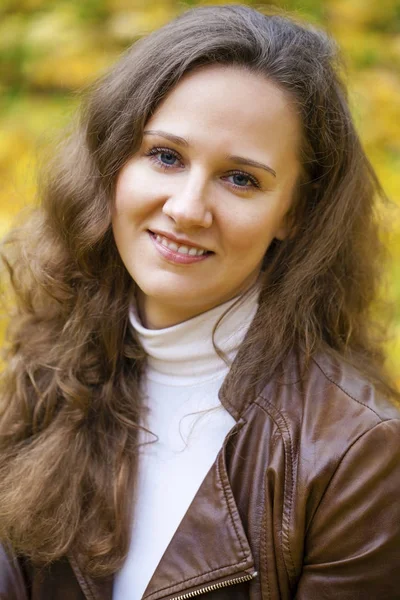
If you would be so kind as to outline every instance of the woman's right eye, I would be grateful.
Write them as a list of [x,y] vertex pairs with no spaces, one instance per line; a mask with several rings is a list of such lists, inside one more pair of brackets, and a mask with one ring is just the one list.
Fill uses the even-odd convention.
[[179,155],[174,151],[170,149],[158,147],[154,147],[144,154],[147,156],[149,156],[152,161],[163,168],[166,169],[176,166],[175,161],[180,159]]

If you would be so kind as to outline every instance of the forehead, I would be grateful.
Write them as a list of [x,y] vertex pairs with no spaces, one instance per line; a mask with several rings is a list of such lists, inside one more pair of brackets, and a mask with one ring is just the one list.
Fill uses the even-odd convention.
[[257,74],[238,66],[211,65],[201,68],[186,75],[164,99],[146,125],[184,137],[194,144],[212,140],[212,148],[216,150],[228,145],[233,152],[233,145],[238,150],[252,152],[268,152],[276,162],[296,161],[301,133],[300,121],[288,96],[275,84],[261,74]]

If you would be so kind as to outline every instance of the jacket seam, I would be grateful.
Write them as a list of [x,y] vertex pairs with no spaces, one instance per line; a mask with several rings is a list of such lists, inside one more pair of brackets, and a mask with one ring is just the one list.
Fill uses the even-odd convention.
[[247,557],[240,538],[231,509],[230,502],[226,492],[225,485],[225,483],[222,476],[220,468],[219,462],[218,460],[216,465],[217,469],[217,473],[220,480],[222,484],[222,487],[224,495],[228,508],[231,520],[232,523],[240,546],[243,557],[243,561],[247,560]]
[[[275,424],[281,435],[286,455],[287,451],[286,446],[288,442],[288,461],[290,459],[292,473],[291,484],[288,483],[290,476],[288,472],[287,461],[285,459],[285,488],[289,490],[289,500],[288,505],[289,509],[288,518],[289,525],[291,521],[293,494],[294,485],[293,476],[293,463],[292,442],[289,428],[285,419],[281,412],[277,410],[275,406],[266,398],[261,394],[261,398],[265,401],[272,410],[276,412],[283,422],[283,427],[273,415],[263,406],[256,400],[255,404],[268,415]],[[292,571],[295,577],[297,577],[297,573],[295,568],[290,546],[289,535],[284,527],[283,518],[282,519],[282,534],[285,529],[285,536],[287,539],[285,546],[289,555],[290,563]],[[283,551],[283,543],[282,546],[282,554],[289,581],[292,579],[287,565],[287,561]],[[285,444],[285,437],[282,430],[286,430],[288,440]],[[283,515],[285,511],[285,503],[283,503]]]
[[[286,419],[283,413],[282,414],[279,410],[279,414],[283,421],[288,435],[289,441],[289,449],[291,465],[291,485],[290,492],[289,513],[288,517],[289,525],[290,527],[292,516],[292,512],[294,492],[294,464],[293,445],[289,427]],[[295,577],[297,575],[291,551],[289,538],[289,534],[287,534],[288,541],[287,545],[291,563]],[[270,401],[264,398],[267,402],[269,406],[272,406]]]
[[387,420],[381,417],[374,409],[363,402],[356,398],[343,387],[339,384],[330,376],[325,371],[313,356],[312,360],[327,380],[331,382],[333,385],[339,389],[351,399],[362,406],[368,409],[377,416],[380,422],[384,422]]
[[[262,599],[263,597],[264,579],[265,583],[267,598],[267,600],[271,598],[270,591],[268,572],[267,571],[264,578],[262,575],[262,571],[261,562],[263,558],[267,558],[266,557],[267,542],[266,544],[267,533],[266,512],[264,509],[264,512],[261,523],[260,544],[260,549],[259,553],[260,561],[260,571],[261,575],[260,579],[261,595]],[[264,496],[263,501],[265,505],[266,492],[266,488],[265,475],[264,477],[263,484]]]
[[78,581],[84,593],[89,600],[97,600],[98,597],[96,593],[94,592],[90,583],[85,577],[82,573],[80,568],[77,562],[71,554],[68,558],[75,572]]

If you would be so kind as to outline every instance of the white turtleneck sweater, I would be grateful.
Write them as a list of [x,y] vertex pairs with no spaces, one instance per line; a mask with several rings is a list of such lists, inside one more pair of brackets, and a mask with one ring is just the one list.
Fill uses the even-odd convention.
[[[234,299],[196,317],[171,327],[155,330],[146,329],[140,321],[134,307],[130,310],[130,322],[148,356],[148,364],[143,383],[147,418],[142,424],[158,436],[158,441],[140,447],[137,479],[135,483],[134,508],[130,549],[126,561],[114,581],[113,600],[140,600],[162,556],[208,471],[214,462],[226,436],[235,423],[233,418],[220,403],[218,392],[229,368],[215,352],[212,342],[212,331],[220,316],[234,303]],[[215,332],[215,341],[232,362],[256,312],[258,304],[258,290],[256,289],[223,319]],[[140,432],[140,442],[154,441],[155,437],[145,432]]]

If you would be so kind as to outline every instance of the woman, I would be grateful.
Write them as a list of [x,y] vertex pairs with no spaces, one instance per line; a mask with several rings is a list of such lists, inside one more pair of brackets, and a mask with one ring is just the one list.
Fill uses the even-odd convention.
[[271,599],[394,599],[400,597],[399,414],[392,401],[399,397],[384,371],[381,341],[370,317],[382,261],[373,206],[383,192],[361,146],[350,115],[335,45],[322,31],[282,16],[269,16],[240,5],[192,9],[136,44],[105,77],[91,88],[76,129],[47,170],[41,190],[42,203],[24,227],[12,233],[2,251],[19,307],[12,321],[2,394],[0,486],[1,598],[122,600],[196,597]]

